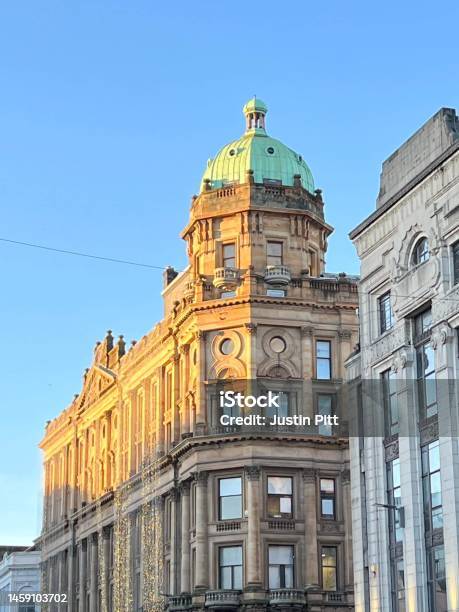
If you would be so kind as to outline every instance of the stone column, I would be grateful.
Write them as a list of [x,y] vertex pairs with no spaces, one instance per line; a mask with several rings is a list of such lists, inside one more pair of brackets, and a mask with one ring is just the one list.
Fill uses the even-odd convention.
[[99,540],[99,545],[103,546],[103,562],[102,575],[101,594],[102,604],[106,603],[104,608],[98,612],[110,612],[108,608],[109,592],[110,563],[110,534],[111,532],[110,527],[103,527],[100,533]]
[[79,605],[78,612],[87,612],[85,604],[86,602],[85,598],[86,594],[86,575],[87,541],[82,539],[79,546]]
[[170,492],[170,535],[170,584],[168,585],[169,593],[174,595],[176,594],[177,574],[177,547],[178,543],[177,538],[177,513],[178,493],[176,489],[172,489]]
[[252,589],[257,589],[261,587],[262,581],[260,563],[261,544],[260,523],[261,516],[260,507],[260,468],[257,466],[248,466],[246,469],[247,491],[247,505],[248,525],[247,548],[249,552],[247,556],[247,586]]
[[352,528],[351,499],[351,491],[350,472],[348,469],[341,472],[341,479],[343,494],[343,516],[345,531],[344,552],[345,563],[344,570],[344,579],[345,589],[352,591],[354,587],[353,568],[353,551]]
[[155,426],[156,430],[156,456],[161,456],[164,452],[164,417],[165,407],[164,376],[162,367],[158,367],[156,372],[157,388],[157,397],[153,399],[156,403],[156,422]]
[[206,378],[206,368],[205,345],[205,333],[199,329],[196,336],[197,340],[197,366],[198,370],[197,381],[196,404],[196,431],[197,435],[201,435],[205,433],[206,427],[206,399],[204,381]]
[[455,333],[447,324],[442,323],[432,331],[432,345],[435,351],[435,366],[437,383],[438,425],[440,445],[440,459],[443,517],[443,523],[448,611],[455,612],[459,611],[459,528],[458,519],[459,497],[459,445],[458,441],[459,431],[458,399],[457,394],[459,389],[453,368],[456,360]]
[[195,589],[207,589],[209,584],[208,559],[208,517],[207,508],[208,504],[207,493],[207,485],[208,473],[204,471],[195,473],[196,481],[196,554],[195,583]]
[[180,395],[181,399],[181,428],[182,434],[190,432],[189,387],[188,389],[189,382],[190,366],[189,349],[189,345],[182,345],[181,350],[182,358],[181,362],[182,366],[181,383],[181,391]]
[[91,554],[90,557],[91,562],[90,573],[90,607],[89,612],[97,612],[98,602],[98,544],[97,533],[93,533],[90,537]]
[[186,593],[190,592],[190,508],[190,483],[186,481],[181,484],[181,569],[181,577],[180,584],[182,593]]
[[305,513],[304,517],[305,525],[305,542],[306,580],[307,585],[319,584],[318,564],[317,535],[317,513],[316,484],[316,471],[311,468],[305,468],[303,472],[304,500],[304,509]]
[[74,561],[75,547],[72,542],[68,549],[67,566],[68,577],[67,578],[67,587],[66,591],[68,603],[67,608],[70,611],[74,610],[74,606],[76,586],[74,580]]

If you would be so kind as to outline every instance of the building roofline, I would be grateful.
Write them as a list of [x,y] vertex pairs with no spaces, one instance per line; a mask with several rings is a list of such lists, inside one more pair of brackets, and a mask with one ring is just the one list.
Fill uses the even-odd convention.
[[440,166],[459,149],[459,140],[452,144],[436,159],[432,162],[417,175],[412,179],[400,190],[390,198],[381,207],[377,209],[355,228],[349,234],[350,239],[353,240],[399,201],[403,197],[427,177],[431,173]]

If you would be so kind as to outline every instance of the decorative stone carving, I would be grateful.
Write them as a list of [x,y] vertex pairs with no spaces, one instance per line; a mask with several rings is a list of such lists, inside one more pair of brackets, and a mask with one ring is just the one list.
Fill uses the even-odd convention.
[[259,480],[261,471],[259,466],[246,466],[245,469],[246,476],[248,480]]
[[369,349],[371,363],[378,361],[383,357],[395,351],[399,347],[405,344],[405,330],[403,325],[399,325],[390,332],[386,334],[374,342]]
[[[431,339],[431,344],[433,349],[436,350],[439,346],[443,345],[447,342],[448,338],[452,338],[451,330],[450,326],[446,323],[442,323],[437,326],[432,330]],[[456,309],[458,308],[456,304]]]
[[343,484],[349,484],[351,479],[351,477],[350,470],[346,469],[341,472],[341,479]]
[[306,483],[315,483],[317,474],[317,471],[313,468],[304,468],[302,472],[303,480]]

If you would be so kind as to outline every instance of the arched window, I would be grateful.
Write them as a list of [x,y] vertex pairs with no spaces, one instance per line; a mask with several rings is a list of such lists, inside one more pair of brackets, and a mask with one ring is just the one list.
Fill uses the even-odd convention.
[[412,260],[412,265],[418,265],[424,263],[429,259],[430,255],[429,250],[429,246],[427,238],[423,237],[417,242],[413,251]]

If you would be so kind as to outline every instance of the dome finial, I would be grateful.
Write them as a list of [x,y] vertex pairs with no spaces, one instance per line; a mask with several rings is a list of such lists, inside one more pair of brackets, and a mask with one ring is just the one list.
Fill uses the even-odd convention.
[[265,117],[268,110],[265,103],[254,95],[254,97],[247,102],[243,108],[244,115],[246,116],[246,131],[255,131],[258,133],[265,133]]

